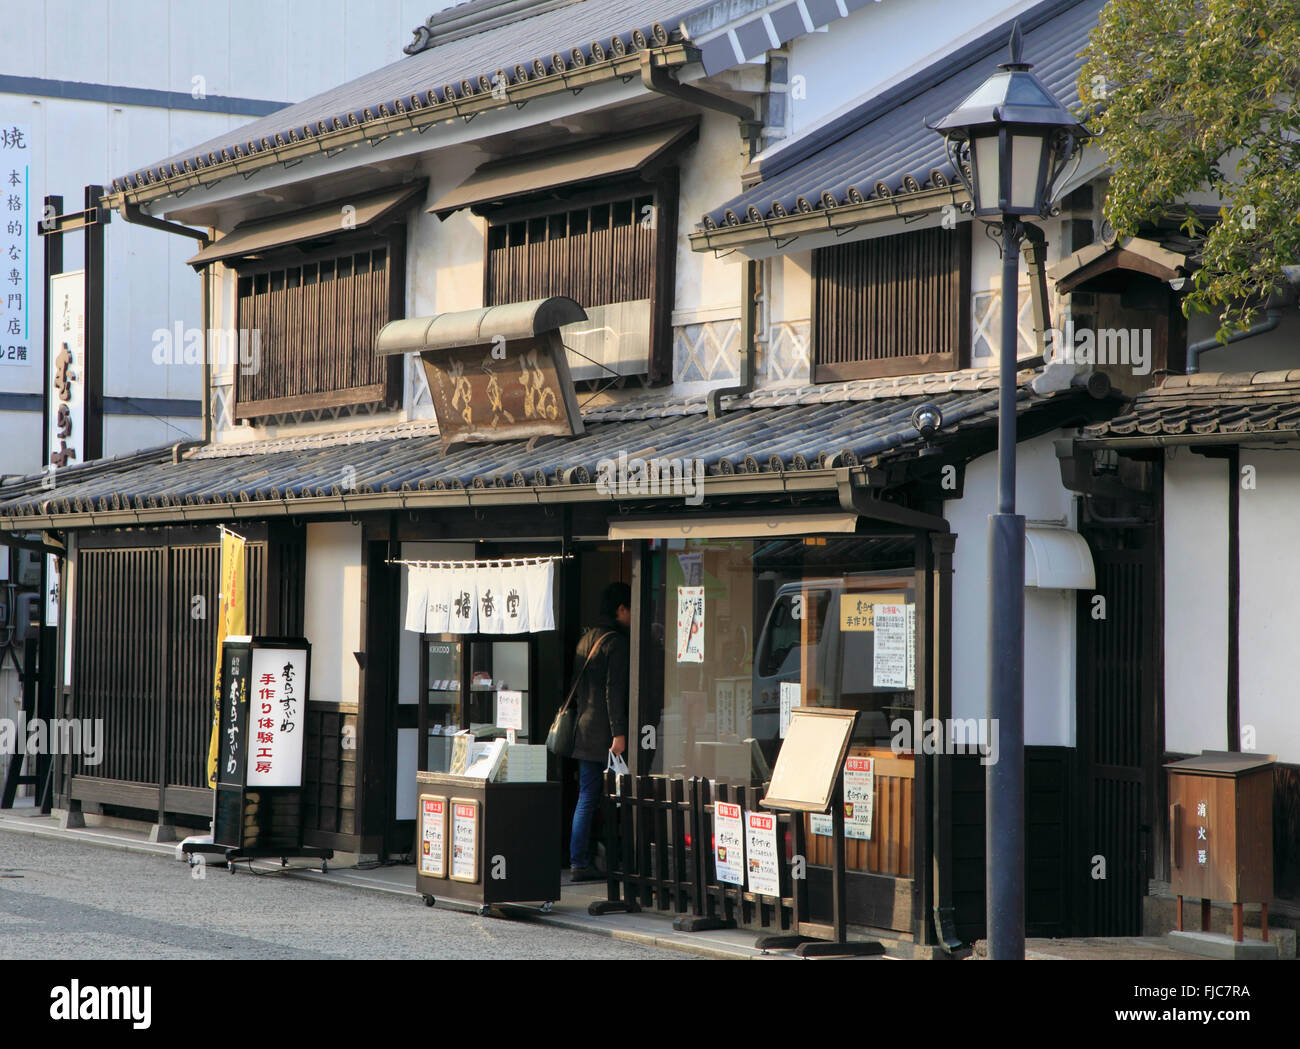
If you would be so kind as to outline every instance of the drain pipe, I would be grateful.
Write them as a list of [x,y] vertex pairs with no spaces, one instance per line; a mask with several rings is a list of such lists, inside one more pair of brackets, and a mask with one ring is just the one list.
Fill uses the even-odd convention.
[[1264,321],[1245,330],[1233,333],[1224,342],[1212,337],[1189,345],[1187,349],[1186,374],[1196,374],[1199,370],[1199,358],[1204,352],[1236,343],[1273,330],[1279,326],[1282,315],[1282,308],[1274,306],[1266,309]]
[[[172,453],[173,462],[178,464],[186,451],[209,444],[212,436],[211,401],[211,383],[208,333],[210,329],[211,295],[210,291],[211,267],[206,265],[202,271],[201,302],[201,317],[203,325],[203,384],[202,405],[203,435],[201,441],[182,441],[173,446]],[[207,247],[214,241],[210,231],[205,231],[157,218],[144,212],[138,205],[124,203],[118,212],[126,222],[168,233],[187,237],[198,241],[203,249]]]

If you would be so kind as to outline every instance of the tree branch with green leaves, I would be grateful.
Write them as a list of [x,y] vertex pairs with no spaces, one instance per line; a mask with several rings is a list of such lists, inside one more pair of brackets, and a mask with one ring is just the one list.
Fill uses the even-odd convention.
[[[1300,0],[1110,0],[1094,30],[1079,81],[1080,99],[1091,100],[1097,110],[1089,121],[1113,168],[1104,208],[1107,219],[1120,236],[1136,235],[1143,226],[1177,221],[1185,233],[1202,241],[1201,258],[1183,309],[1220,315],[1219,339],[1248,326],[1269,297],[1284,283],[1282,267],[1300,262]],[[1196,202],[1217,206],[1217,218],[1194,210]]]

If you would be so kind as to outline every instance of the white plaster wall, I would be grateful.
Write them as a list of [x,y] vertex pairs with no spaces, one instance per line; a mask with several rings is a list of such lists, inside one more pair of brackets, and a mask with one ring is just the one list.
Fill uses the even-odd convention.
[[[680,168],[675,298],[674,307],[679,315],[703,309],[726,309],[727,316],[740,317],[741,256],[735,254],[719,260],[712,252],[694,252],[687,237],[706,211],[736,194],[743,166],[742,143],[735,118],[712,112],[702,115],[698,141],[683,155]],[[682,322],[680,316],[674,319],[674,324]]]
[[1165,747],[1167,751],[1197,753],[1204,749],[1226,748],[1227,615],[1228,575],[1227,520],[1227,468],[1224,460],[1207,459],[1182,448],[1166,460],[1164,490],[1164,553],[1165,721]]
[[1296,701],[1296,684],[1300,679],[1300,650],[1295,625],[1300,619],[1300,544],[1297,539],[1300,516],[1300,457],[1295,452],[1242,449],[1240,465],[1254,467],[1254,488],[1242,487],[1240,503],[1240,717],[1243,735],[1242,747],[1276,755],[1281,762],[1300,763],[1300,715]]
[[359,669],[353,653],[360,650],[362,603],[362,547],[360,527],[349,523],[324,523],[306,525],[305,632],[311,646],[311,700],[356,702],[358,698]]
[[[988,516],[996,510],[997,461],[995,452],[976,460],[967,468],[963,498],[945,503],[945,515],[958,536],[954,556],[952,714],[954,718],[987,717],[988,687]],[[1075,591],[1025,588],[1025,744],[1075,746]],[[1058,430],[1019,445],[1017,463],[1017,510],[1031,523],[1040,522],[1074,526],[1073,498],[1062,486],[1052,442],[1064,433]]]

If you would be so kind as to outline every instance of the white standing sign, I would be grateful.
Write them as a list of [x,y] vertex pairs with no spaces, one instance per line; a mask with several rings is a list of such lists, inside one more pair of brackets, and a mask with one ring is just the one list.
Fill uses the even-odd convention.
[[[32,345],[30,332],[32,267],[29,251],[32,221],[30,128],[26,125],[9,124],[0,126],[0,177],[3,181],[3,207],[0,219],[0,317],[0,366],[29,366],[41,351]],[[38,264],[35,276],[38,281],[42,271]]]
[[874,759],[869,757],[851,757],[846,760],[843,776],[843,791],[845,826],[845,839],[870,840],[872,835],[874,796]]
[[748,888],[752,892],[772,897],[780,897],[779,868],[775,815],[751,812],[746,814],[746,839]]
[[250,787],[301,787],[307,689],[307,650],[277,647],[255,648],[252,652],[249,707],[249,749],[245,782]]
[[720,882],[743,885],[745,880],[743,811],[739,805],[717,801],[714,807],[713,830],[716,879]]
[[677,663],[702,663],[704,659],[705,643],[705,590],[703,586],[678,586],[677,642]]

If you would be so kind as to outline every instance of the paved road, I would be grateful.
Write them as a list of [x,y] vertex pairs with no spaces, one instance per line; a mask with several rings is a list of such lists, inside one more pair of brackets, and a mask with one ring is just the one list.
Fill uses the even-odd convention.
[[161,857],[0,832],[0,959],[197,959],[220,958],[259,959],[337,958],[388,959],[681,959],[684,955],[535,923],[486,917],[440,908],[425,908],[420,900],[327,885],[275,874],[262,876],[213,870],[197,881],[185,864]]

